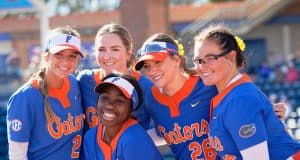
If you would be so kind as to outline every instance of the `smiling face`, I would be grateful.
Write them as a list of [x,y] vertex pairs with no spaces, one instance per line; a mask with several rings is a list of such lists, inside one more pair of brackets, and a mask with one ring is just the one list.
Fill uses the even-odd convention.
[[97,112],[100,118],[100,122],[105,126],[108,128],[117,130],[118,131],[122,126],[125,121],[129,118],[132,111],[131,102],[131,100],[125,97],[120,90],[116,87],[112,85],[109,85],[104,88],[101,92],[98,99],[97,108]]
[[216,85],[222,87],[227,84],[229,77],[227,76],[233,76],[230,74],[228,74],[232,67],[230,59],[226,56],[229,56],[230,52],[226,55],[221,57],[210,59],[215,56],[213,55],[218,55],[223,52],[215,42],[211,40],[206,40],[202,41],[199,41],[195,43],[194,54],[194,59],[198,59],[200,58],[205,60],[206,62],[200,64],[196,62],[194,62],[196,67],[199,71],[205,85]]
[[124,73],[126,73],[128,69],[127,68],[127,63],[130,58],[130,53],[126,49],[120,38],[117,34],[111,33],[105,33],[107,34],[100,35],[95,43],[96,49],[96,57],[99,65],[103,68],[106,73],[107,74],[108,74],[115,70]]
[[75,51],[71,49],[66,49],[54,54],[51,54],[51,53],[46,56],[45,60],[47,64],[47,74],[49,74],[49,76],[55,79],[56,78],[62,79],[67,77],[72,73],[74,72],[78,63],[80,54]]
[[177,60],[170,58],[172,57],[167,57],[164,61],[146,60],[145,59],[144,64],[142,68],[142,72],[159,88],[162,88],[163,90],[169,88],[170,85],[174,84],[174,79],[176,74],[177,75],[180,71],[179,69],[180,61],[175,61]]

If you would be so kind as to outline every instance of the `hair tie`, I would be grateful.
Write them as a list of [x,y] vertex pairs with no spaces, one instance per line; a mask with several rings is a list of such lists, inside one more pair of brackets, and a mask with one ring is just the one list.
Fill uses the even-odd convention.
[[242,39],[238,36],[234,36],[234,38],[239,48],[243,53],[244,49],[245,51],[246,45],[243,40],[244,39]]
[[178,55],[180,56],[184,56],[184,48],[182,44],[177,41],[179,40],[175,40],[176,43],[178,48]]

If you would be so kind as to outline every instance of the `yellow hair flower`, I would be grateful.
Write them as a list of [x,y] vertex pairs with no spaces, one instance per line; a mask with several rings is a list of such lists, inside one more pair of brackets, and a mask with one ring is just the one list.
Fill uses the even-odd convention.
[[176,40],[174,41],[176,42],[178,49],[178,55],[180,56],[184,56],[184,49],[183,45]]
[[234,36],[235,39],[238,45],[238,46],[243,53],[244,49],[245,51],[246,45],[243,40],[244,39],[242,39],[238,36]]

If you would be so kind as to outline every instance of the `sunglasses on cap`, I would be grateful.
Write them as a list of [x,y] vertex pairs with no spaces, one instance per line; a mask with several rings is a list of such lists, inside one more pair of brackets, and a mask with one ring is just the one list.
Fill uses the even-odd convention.
[[136,59],[138,59],[143,56],[147,54],[156,53],[167,53],[175,55],[178,55],[178,47],[175,45],[171,43],[167,42],[161,42],[153,41],[155,42],[151,42],[144,45],[138,50],[136,57]]

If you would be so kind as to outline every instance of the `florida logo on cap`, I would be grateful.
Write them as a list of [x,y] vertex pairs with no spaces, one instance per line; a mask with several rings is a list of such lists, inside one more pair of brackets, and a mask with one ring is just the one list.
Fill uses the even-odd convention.
[[85,57],[85,53],[84,55],[81,51],[81,42],[79,38],[75,36],[66,34],[53,34],[55,35],[50,35],[48,38],[46,46],[46,50],[48,50],[52,53],[56,53],[66,49],[71,49],[77,52],[82,56],[80,57]]
[[95,87],[95,92],[100,93],[103,88],[108,85],[113,85],[118,88],[119,88],[121,92],[122,92],[124,96],[132,100],[133,106],[133,110],[135,110],[138,106],[139,105],[138,94],[135,88],[130,82],[125,79],[121,77],[111,77],[106,79]]

